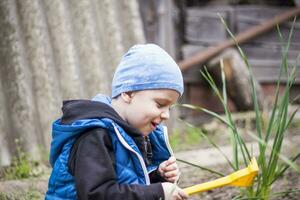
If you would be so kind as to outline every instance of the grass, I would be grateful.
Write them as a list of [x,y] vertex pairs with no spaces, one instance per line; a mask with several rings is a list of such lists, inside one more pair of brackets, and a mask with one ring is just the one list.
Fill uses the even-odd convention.
[[[23,151],[21,143],[22,143],[22,139],[15,140],[16,148],[16,152],[14,157],[13,157],[11,165],[3,169],[0,177],[0,181],[17,180],[10,183],[8,183],[12,185],[9,191],[0,191],[0,200],[38,200],[44,198],[44,192],[39,190],[37,186],[41,187],[41,185],[37,185],[36,180],[31,178],[40,177],[43,175],[47,174],[47,168],[39,162],[33,161],[31,160],[29,155]],[[19,185],[19,181],[24,181],[23,183]]]
[[17,139],[15,140],[16,146],[16,155],[13,157],[11,165],[8,167],[4,168],[3,173],[3,177],[1,178],[0,176],[0,179],[9,180],[20,179],[24,179],[32,177],[36,177],[42,174],[43,172],[40,167],[40,163],[31,160],[28,154],[23,151],[21,145],[22,141],[21,139]]
[[[224,20],[221,19],[229,34],[236,43],[237,48],[247,67],[249,72],[252,91],[252,99],[254,104],[255,118],[255,133],[249,133],[249,136],[256,142],[259,149],[259,154],[257,159],[260,170],[259,174],[255,180],[255,184],[245,189],[241,189],[240,195],[234,199],[261,199],[266,200],[276,194],[276,196],[283,195],[290,191],[285,191],[272,193],[272,184],[280,178],[288,168],[292,168],[300,173],[300,167],[295,162],[300,156],[300,152],[288,157],[281,153],[283,141],[286,133],[292,122],[295,115],[299,108],[289,115],[290,100],[290,90],[295,80],[297,61],[295,66],[289,66],[287,57],[294,26],[295,19],[288,38],[287,42],[284,42],[278,25],[277,28],[278,34],[283,45],[282,52],[282,62],[276,88],[275,99],[270,113],[263,113],[259,106],[256,91],[256,87],[252,70],[247,57],[236,41],[234,36],[228,28]],[[218,88],[213,78],[207,69],[202,70],[201,73],[223,105],[225,117],[213,112],[199,106],[184,104],[180,106],[192,109],[207,113],[211,115],[223,123],[228,127],[232,149],[233,159],[231,160],[221,151],[217,144],[213,143],[208,137],[204,137],[223,154],[226,159],[229,166],[235,171],[247,166],[252,157],[251,148],[247,146],[233,119],[232,114],[228,109],[226,80],[223,61],[220,61],[222,82],[222,89]],[[281,83],[281,79],[284,74],[287,78],[282,96],[279,96],[279,87]],[[267,115],[266,120],[261,116]],[[185,122],[192,128],[193,126]],[[298,55],[297,62],[299,57]]]
[[199,128],[193,127],[187,127],[184,132],[184,134],[182,134],[182,132],[178,130],[173,131],[173,133],[169,135],[170,144],[175,151],[177,151],[185,149],[185,150],[189,149],[196,148],[202,140],[202,136],[199,133]]

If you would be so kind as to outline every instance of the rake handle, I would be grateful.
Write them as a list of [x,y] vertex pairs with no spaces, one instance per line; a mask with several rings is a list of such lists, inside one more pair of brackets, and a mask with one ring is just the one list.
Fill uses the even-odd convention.
[[190,195],[203,192],[206,191],[216,188],[228,185],[230,184],[231,180],[227,175],[226,177],[224,177],[211,181],[205,183],[199,184],[189,187],[182,189],[189,195]]

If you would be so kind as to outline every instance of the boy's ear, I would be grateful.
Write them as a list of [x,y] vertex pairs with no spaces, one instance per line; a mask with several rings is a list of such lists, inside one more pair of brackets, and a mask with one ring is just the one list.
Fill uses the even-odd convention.
[[134,93],[132,92],[124,92],[122,93],[121,94],[121,98],[127,103],[131,103],[132,99],[134,95]]

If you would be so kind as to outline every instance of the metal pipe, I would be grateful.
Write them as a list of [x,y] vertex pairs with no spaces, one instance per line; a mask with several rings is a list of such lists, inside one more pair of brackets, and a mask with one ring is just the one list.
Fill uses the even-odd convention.
[[[273,19],[267,20],[263,23],[259,25],[254,26],[236,35],[236,43],[241,44],[262,34],[268,31],[278,24],[279,24],[291,18],[300,14],[300,6],[299,6],[285,12],[282,14],[275,16]],[[234,45],[235,45],[235,41],[231,38],[220,43],[215,46],[210,47],[203,51],[202,51],[191,57],[178,62],[178,64],[180,67],[182,71],[183,71],[194,65],[198,64],[202,64],[211,58],[217,55],[223,51],[225,49]]]

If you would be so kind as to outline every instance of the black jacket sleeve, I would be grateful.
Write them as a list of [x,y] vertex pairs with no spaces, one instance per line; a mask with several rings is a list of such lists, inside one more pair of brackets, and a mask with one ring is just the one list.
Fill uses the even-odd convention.
[[116,174],[114,168],[115,159],[110,138],[106,130],[98,128],[92,130],[80,137],[78,141],[74,145],[71,152],[68,165],[71,173],[74,175],[77,192],[77,196],[79,200],[118,200],[122,199],[139,200],[156,200],[165,198],[161,183],[156,183],[148,185],[142,185],[118,184]]

